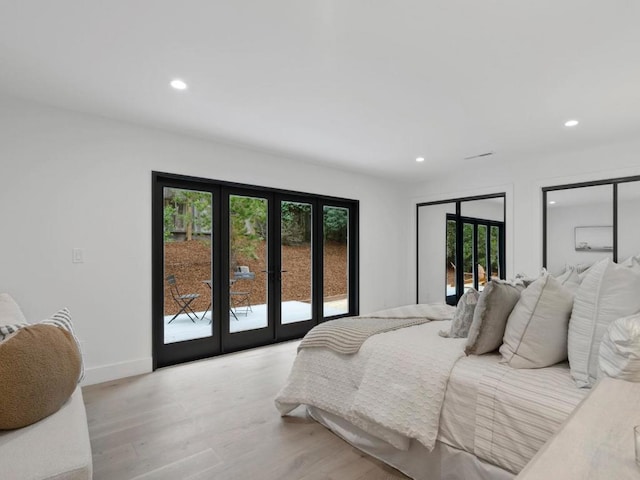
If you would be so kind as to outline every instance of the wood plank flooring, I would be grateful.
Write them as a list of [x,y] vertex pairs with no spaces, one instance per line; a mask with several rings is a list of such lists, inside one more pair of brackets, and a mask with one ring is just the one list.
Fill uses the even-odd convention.
[[363,454],[308,417],[300,407],[292,416],[281,418],[272,401],[285,381],[294,359],[298,342],[290,342],[159,370],[154,373],[83,388],[93,453],[94,480],[208,480],[212,479],[309,480],[351,480],[406,479],[401,473]]

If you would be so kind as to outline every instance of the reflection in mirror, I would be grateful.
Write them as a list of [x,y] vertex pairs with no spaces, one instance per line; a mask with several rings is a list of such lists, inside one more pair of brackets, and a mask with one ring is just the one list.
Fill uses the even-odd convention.
[[[445,203],[423,204],[418,206],[418,303],[436,303],[445,301],[454,306],[462,293],[472,287],[481,290],[492,277],[504,278],[504,201],[504,195],[498,197],[467,201],[459,200]],[[456,207],[459,203],[460,218],[456,216]]]
[[547,222],[547,234],[546,241],[547,249],[546,268],[552,274],[561,274],[565,269],[566,265],[575,265],[582,269],[606,257],[613,258],[613,184],[548,191],[546,200]]
[[623,261],[632,256],[636,256],[640,254],[640,244],[638,240],[640,237],[640,181],[620,183],[618,187],[618,253],[617,257],[619,261]]
[[452,227],[448,228],[447,214],[455,215],[456,209],[455,203],[440,204],[419,206],[418,212],[418,303],[433,303],[445,301],[445,295],[449,294],[455,296],[456,287],[455,280],[455,220]]
[[503,240],[505,236],[500,233],[504,230],[504,197],[492,198],[461,202],[461,214],[465,223],[463,228],[464,240],[463,260],[464,270],[464,292],[472,287],[481,292],[492,277],[502,278],[502,270],[500,266],[502,256],[500,252],[504,250]]
[[504,222],[504,198],[500,197],[486,199],[469,201],[465,201],[461,203],[461,215],[464,217],[469,217],[500,222]]

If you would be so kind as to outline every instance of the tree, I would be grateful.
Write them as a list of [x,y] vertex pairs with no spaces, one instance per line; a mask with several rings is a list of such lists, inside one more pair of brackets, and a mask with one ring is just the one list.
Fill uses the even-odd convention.
[[192,240],[195,231],[206,232],[210,232],[212,224],[212,197],[211,193],[180,189],[168,188],[165,194],[165,198],[170,200],[164,205],[164,234],[165,240],[169,239],[177,223],[181,223],[185,229],[186,241]]
[[231,267],[235,268],[239,263],[242,258],[246,258],[257,259],[256,248],[258,243],[266,239],[267,233],[267,204],[266,200],[260,198],[231,195],[229,201],[230,225],[230,241]]
[[324,207],[324,235],[325,239],[331,240],[342,243],[346,242],[348,233],[348,209],[336,207]]

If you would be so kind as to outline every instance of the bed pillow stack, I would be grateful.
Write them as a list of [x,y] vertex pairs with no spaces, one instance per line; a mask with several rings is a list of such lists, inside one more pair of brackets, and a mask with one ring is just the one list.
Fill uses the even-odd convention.
[[568,355],[572,375],[579,387],[589,387],[593,385],[598,376],[598,366],[600,343],[609,326],[618,319],[640,313],[640,264],[633,263],[632,267],[614,263],[609,259],[603,259],[588,270],[575,296],[573,309],[569,324],[568,341]]
[[567,359],[567,335],[569,319],[571,315],[573,304],[573,293],[554,277],[545,272],[542,276],[529,285],[523,292],[508,318],[500,351],[504,361],[514,368],[540,368],[550,366]]

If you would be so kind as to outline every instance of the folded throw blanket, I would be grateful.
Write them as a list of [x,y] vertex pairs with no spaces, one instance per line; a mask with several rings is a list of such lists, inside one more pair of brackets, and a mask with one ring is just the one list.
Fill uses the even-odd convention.
[[298,351],[304,348],[327,348],[341,354],[352,354],[357,353],[364,342],[373,335],[425,323],[436,320],[447,320],[452,318],[455,308],[444,304],[426,304],[422,305],[411,305],[379,311],[372,314],[360,317],[347,317],[325,322],[311,329],[299,344]]

